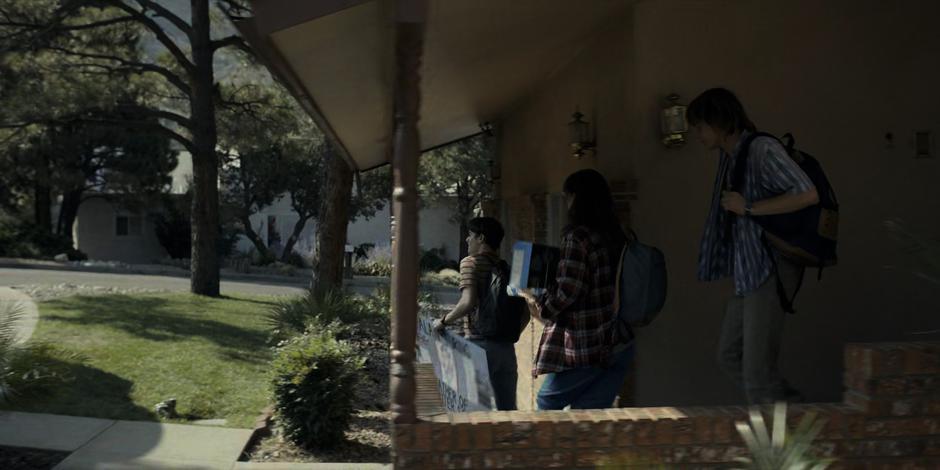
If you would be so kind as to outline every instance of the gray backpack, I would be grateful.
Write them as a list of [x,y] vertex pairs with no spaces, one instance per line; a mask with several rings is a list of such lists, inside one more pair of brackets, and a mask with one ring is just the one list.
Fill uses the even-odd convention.
[[619,320],[631,327],[643,327],[652,322],[664,306],[667,288],[667,276],[664,255],[659,249],[640,243],[634,235],[634,240],[626,245],[622,251],[617,273],[614,305]]

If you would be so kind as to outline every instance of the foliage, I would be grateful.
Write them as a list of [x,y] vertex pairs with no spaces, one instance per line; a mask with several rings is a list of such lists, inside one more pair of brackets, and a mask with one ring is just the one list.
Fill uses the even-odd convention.
[[437,248],[433,248],[428,250],[421,249],[421,256],[419,262],[420,269],[423,271],[427,271],[438,272],[445,268],[456,269],[460,266],[455,262],[448,259],[446,255],[446,247],[442,246]]
[[433,271],[422,273],[421,281],[423,284],[448,286],[455,287],[459,286],[460,280],[460,276],[458,271],[451,269],[444,269],[438,272],[433,272]]
[[189,214],[190,193],[182,197],[167,195],[162,198],[162,210],[153,215],[156,236],[159,242],[167,252],[172,259],[184,259],[189,258],[191,251],[191,228]]
[[67,362],[82,362],[81,356],[47,343],[16,344],[16,324],[22,317],[22,309],[18,304],[6,302],[0,305],[0,404],[17,401],[18,397],[43,397],[53,393],[57,388],[73,379],[68,368],[63,365]]
[[[155,233],[160,243],[172,259],[188,259],[191,253],[192,230],[191,225],[191,208],[193,195],[192,191],[188,191],[183,195],[164,195],[160,198],[162,209],[152,215],[155,227]],[[219,226],[217,239],[217,252],[220,257],[225,258],[231,257],[235,252],[235,246],[238,240],[239,232],[237,228],[230,223],[225,223]]]
[[342,441],[352,413],[356,386],[359,381],[364,361],[351,346],[344,342],[336,340],[330,328],[310,330],[285,342],[277,348],[272,366],[273,370],[273,392],[276,412],[285,435],[290,441],[304,448],[324,448],[332,446]]
[[460,241],[461,251],[459,258],[465,255],[466,224],[483,203],[492,196],[494,183],[491,173],[492,159],[488,138],[482,135],[460,141],[445,147],[428,152],[422,156],[418,185],[423,200],[434,201],[456,200],[456,209],[452,220],[461,227]]
[[392,272],[392,254],[390,246],[379,246],[368,249],[364,258],[357,259],[353,264],[353,270],[355,274],[369,276],[390,277]]
[[341,290],[328,292],[320,300],[311,289],[301,295],[278,301],[270,310],[266,318],[271,330],[272,341],[277,342],[301,333],[313,325],[334,325],[333,330],[342,337],[352,332],[348,328],[368,318],[387,314],[387,310],[383,309],[381,301],[377,304],[375,298],[363,297]]
[[[0,51],[25,63],[40,63],[46,68],[36,68],[37,74],[60,79],[61,87],[36,86],[36,97],[55,106],[32,105],[41,113],[20,113],[2,128],[22,130],[37,125],[80,121],[143,129],[174,140],[192,155],[194,166],[193,230],[197,233],[192,249],[193,269],[191,288],[195,294],[219,295],[219,262],[212,252],[219,234],[217,133],[216,108],[251,105],[233,101],[222,90],[218,78],[226,76],[217,64],[223,62],[228,50],[251,51],[224,18],[233,15],[243,17],[251,12],[242,0],[197,0],[168,4],[147,0],[7,0],[0,4]],[[71,98],[99,95],[69,86],[73,81],[92,82],[102,83],[132,91],[133,102],[122,108],[144,118],[134,120],[109,117],[110,106],[87,105],[85,100]],[[241,55],[241,80],[250,75],[246,55]],[[104,93],[105,105],[121,101],[122,94]],[[19,84],[29,84],[37,81],[24,79]],[[22,105],[11,109],[28,109]],[[56,99],[57,93],[67,99]]]
[[812,455],[812,443],[822,430],[826,420],[817,418],[815,413],[807,412],[794,430],[788,432],[786,423],[787,417],[787,407],[785,402],[778,402],[775,406],[771,433],[760,410],[756,408],[751,409],[749,423],[737,421],[736,426],[750,453],[750,457],[735,459],[744,465],[741,469],[764,470],[823,470],[833,463],[833,459],[819,459]]
[[0,226],[0,256],[19,258],[50,259],[59,254],[66,254],[70,261],[80,261],[87,260],[87,254],[73,248],[71,239],[61,235],[57,235],[44,230],[32,224],[13,221],[1,221]]

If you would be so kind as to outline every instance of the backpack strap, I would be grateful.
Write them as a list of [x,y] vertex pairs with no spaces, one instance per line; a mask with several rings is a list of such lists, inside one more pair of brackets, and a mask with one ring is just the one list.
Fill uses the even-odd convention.
[[774,274],[776,279],[776,288],[779,301],[782,308],[786,313],[792,314],[796,312],[793,305],[797,295],[803,284],[805,273],[805,268],[801,268],[797,283],[792,295],[788,296],[784,285],[780,275],[779,268],[775,254],[770,244],[765,237],[762,236],[762,242],[771,260]]

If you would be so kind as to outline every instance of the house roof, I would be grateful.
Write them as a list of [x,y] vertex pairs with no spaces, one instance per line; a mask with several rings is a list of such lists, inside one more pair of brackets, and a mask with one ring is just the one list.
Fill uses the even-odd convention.
[[[479,123],[494,121],[577,56],[604,22],[623,14],[633,0],[592,0],[588,2],[565,0],[432,0],[429,8],[421,70],[422,97],[419,128],[423,150],[479,132]],[[293,0],[253,0],[254,17],[236,25],[260,55],[262,61],[285,84],[355,169],[365,170],[388,162],[393,129],[394,27],[391,0],[321,0],[314,2],[297,2]]]

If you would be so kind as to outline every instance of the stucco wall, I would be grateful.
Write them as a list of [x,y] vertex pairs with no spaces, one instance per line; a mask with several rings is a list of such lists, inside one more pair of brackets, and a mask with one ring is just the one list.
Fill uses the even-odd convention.
[[[93,197],[83,202],[79,209],[73,232],[75,242],[78,249],[86,253],[91,260],[119,261],[129,263],[153,263],[168,256],[155,234],[152,218],[145,212],[129,211],[101,197]],[[141,216],[141,235],[116,236],[116,217],[119,215]]]
[[[797,301],[798,314],[788,317],[781,365],[790,382],[813,401],[837,401],[842,389],[840,377],[842,343],[849,341],[884,341],[923,338],[910,332],[936,329],[939,306],[938,286],[915,276],[919,255],[893,241],[882,223],[901,217],[908,228],[929,238],[940,236],[940,187],[935,182],[940,173],[938,158],[915,160],[911,137],[916,129],[940,133],[940,89],[940,30],[936,26],[940,4],[928,1],[776,1],[772,2],[663,0],[637,3],[630,18],[613,19],[612,31],[600,32],[598,42],[505,118],[501,145],[503,188],[507,203],[520,194],[558,191],[565,175],[583,166],[597,167],[610,179],[636,177],[639,189],[630,222],[644,240],[665,250],[670,272],[670,296],[660,320],[640,332],[637,368],[637,404],[643,406],[735,403],[743,398],[719,372],[714,359],[724,301],[730,293],[730,283],[702,284],[695,279],[698,244],[717,163],[716,155],[693,141],[680,150],[667,150],[659,144],[658,113],[665,95],[678,92],[686,103],[706,88],[723,85],[736,91],[759,128],[775,133],[794,132],[800,147],[820,158],[842,202],[839,267],[825,271],[822,283],[809,275]],[[598,127],[598,155],[576,163],[568,154],[564,124],[576,104]],[[896,136],[892,149],[886,146],[885,133]]]

